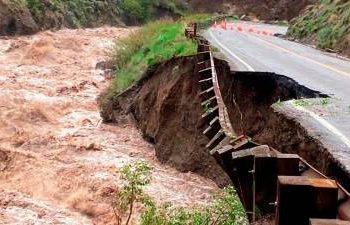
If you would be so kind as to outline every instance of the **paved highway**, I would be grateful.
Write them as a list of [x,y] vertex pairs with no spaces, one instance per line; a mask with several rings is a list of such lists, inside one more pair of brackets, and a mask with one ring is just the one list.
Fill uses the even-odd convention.
[[331,104],[324,106],[315,106],[305,107],[296,105],[293,101],[286,103],[286,107],[313,135],[318,136],[325,145],[335,157],[338,160],[350,171],[350,60],[343,58],[317,50],[311,47],[279,38],[268,34],[276,34],[274,33],[286,34],[287,28],[282,26],[244,22],[228,23],[227,30],[219,28],[211,28],[205,32],[205,37],[215,46],[220,49],[225,56],[235,68],[231,69],[242,71],[251,71],[272,72],[290,77],[299,83],[311,89],[319,91],[332,97]]

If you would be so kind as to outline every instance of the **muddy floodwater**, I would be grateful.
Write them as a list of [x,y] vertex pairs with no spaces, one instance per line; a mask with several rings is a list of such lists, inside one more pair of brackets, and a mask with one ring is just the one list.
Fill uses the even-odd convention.
[[192,173],[181,173],[157,162],[153,146],[144,141],[139,132],[132,123],[126,122],[122,124],[103,124],[100,117],[96,99],[100,92],[105,89],[110,81],[105,79],[104,71],[95,69],[96,63],[106,59],[113,46],[114,40],[125,36],[133,29],[103,27],[96,29],[62,30],[55,32],[48,31],[31,36],[4,38],[0,39],[0,211],[0,224],[114,224],[114,217],[110,202],[121,184],[116,171],[126,163],[138,159],[144,159],[150,162],[153,168],[153,182],[145,191],[160,201],[170,201],[179,205],[189,205],[197,203],[204,203],[210,200],[210,194],[218,189],[213,182]]

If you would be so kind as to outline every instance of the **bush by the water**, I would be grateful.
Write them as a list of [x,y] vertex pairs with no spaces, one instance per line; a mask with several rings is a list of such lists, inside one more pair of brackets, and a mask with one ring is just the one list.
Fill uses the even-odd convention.
[[122,224],[124,220],[126,225],[130,223],[130,219],[133,213],[133,209],[136,203],[140,203],[143,207],[143,211],[139,220],[138,224],[143,225],[224,225],[247,225],[249,224],[243,207],[236,194],[235,190],[230,186],[212,196],[212,201],[206,205],[198,206],[197,204],[190,207],[175,207],[169,202],[157,204],[153,199],[148,196],[143,192],[143,188],[151,183],[151,168],[146,161],[137,161],[134,163],[125,165],[120,172],[121,178],[125,180],[125,184],[117,195],[114,206],[117,222],[118,225]]

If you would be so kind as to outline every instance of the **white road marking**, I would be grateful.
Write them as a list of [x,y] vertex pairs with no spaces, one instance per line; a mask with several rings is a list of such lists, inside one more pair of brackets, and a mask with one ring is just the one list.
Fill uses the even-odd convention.
[[[327,121],[313,112],[303,107],[292,104],[296,109],[305,113],[306,113],[327,129],[336,136],[345,144],[349,147],[350,147],[350,141],[344,134],[331,124]],[[211,30],[209,30],[209,34],[218,45],[228,53],[240,62],[250,71],[255,72],[255,71],[252,66],[251,66],[246,62],[235,54],[220,42],[213,34]]]
[[308,61],[317,65],[325,68],[332,71],[344,76],[350,77],[350,73],[343,71],[328,65],[317,61],[290,50],[277,45],[272,43],[269,41],[263,39],[254,34],[247,34],[251,36],[250,37],[254,38],[259,41],[265,43],[265,44],[277,49],[281,49],[280,50],[290,54],[298,57],[304,60]]
[[303,107],[296,105],[293,103],[292,102],[293,107],[294,107],[298,110],[308,114],[310,116],[330,131],[340,139],[348,146],[346,147],[350,147],[350,141],[344,134],[331,124],[327,121],[315,113]]
[[251,66],[235,54],[231,51],[218,40],[213,34],[211,30],[209,30],[209,33],[210,35],[217,44],[228,53],[233,57],[236,59],[245,66],[248,70],[249,71],[255,72],[253,71],[255,71],[252,66]]

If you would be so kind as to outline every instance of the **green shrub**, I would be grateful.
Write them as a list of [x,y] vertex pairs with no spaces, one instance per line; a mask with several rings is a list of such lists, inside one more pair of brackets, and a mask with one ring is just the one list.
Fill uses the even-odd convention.
[[206,206],[201,206],[203,207],[196,206],[189,208],[180,208],[174,207],[169,203],[165,203],[158,205],[152,200],[148,201],[145,205],[145,209],[141,216],[140,225],[209,225],[213,224],[220,225],[248,225],[248,223],[245,212],[233,188],[234,187],[227,187],[221,192],[213,197],[213,202]]
[[311,40],[315,41],[316,45],[320,48],[326,49],[327,48],[337,50],[344,50],[349,48],[348,36],[350,35],[350,2],[343,0],[339,1],[325,0],[320,0],[314,6],[309,8],[303,13],[292,21],[287,34],[310,41]]
[[149,21],[152,16],[156,11],[158,9],[163,9],[167,10],[173,14],[182,15],[187,9],[183,2],[180,0],[119,0],[118,2],[123,12],[124,17],[128,20],[126,21],[133,24],[138,23],[143,23]]
[[170,21],[158,21],[149,23],[126,38],[116,42],[114,52],[111,60],[114,65],[116,65],[117,71],[117,75],[110,90],[113,95],[126,89],[135,81],[139,79],[141,75],[147,68],[147,67],[155,64],[163,60],[169,59],[175,56],[180,56],[194,54],[196,51],[197,46],[195,42],[186,38],[184,34],[185,23],[181,21],[176,22]]
[[130,22],[134,23],[143,22],[147,21],[150,17],[151,13],[151,7],[153,4],[153,0],[120,0],[120,6],[125,16]]
[[323,27],[318,33],[317,43],[318,47],[323,48],[332,48],[333,46],[333,32],[332,28],[328,27]]
[[124,185],[118,193],[113,207],[114,208],[117,221],[117,224],[120,225],[125,214],[127,214],[127,218],[125,224],[127,225],[129,224],[135,203],[145,201],[143,200],[146,198],[142,188],[151,183],[151,169],[148,163],[139,160],[132,164],[128,164],[123,167],[120,172],[121,178],[125,181]]
[[143,211],[139,220],[139,225],[210,225],[214,224],[219,225],[249,225],[242,205],[239,200],[233,187],[228,187],[213,196],[213,201],[206,206],[180,207],[175,207],[170,203],[164,203],[158,204],[143,192],[143,188],[151,183],[151,169],[148,163],[140,160],[133,163],[125,165],[120,171],[120,178],[126,182],[118,193],[116,200],[113,206],[117,221],[117,225],[121,225],[122,219],[127,218],[125,224],[129,224],[135,203],[141,203],[143,206]]

